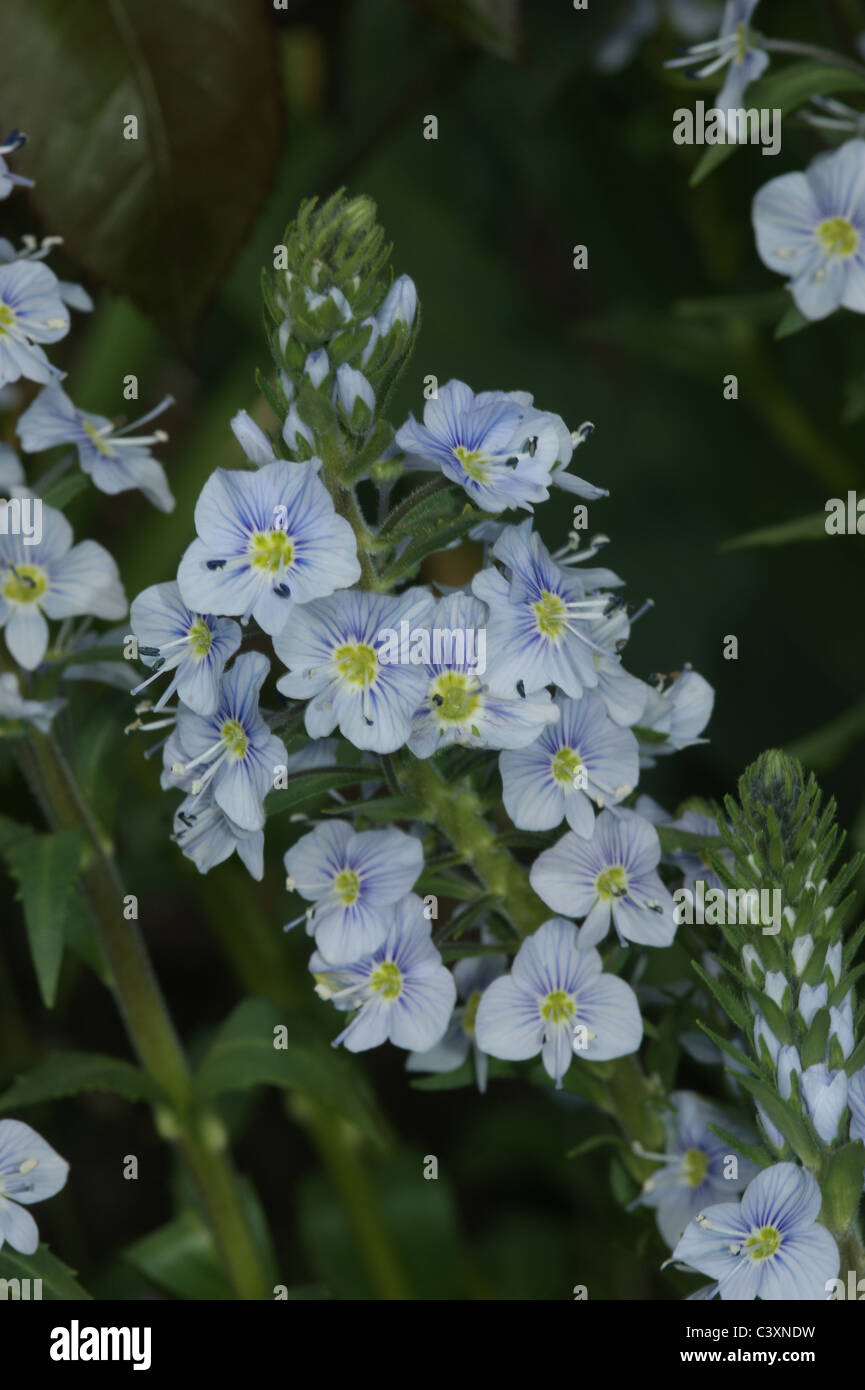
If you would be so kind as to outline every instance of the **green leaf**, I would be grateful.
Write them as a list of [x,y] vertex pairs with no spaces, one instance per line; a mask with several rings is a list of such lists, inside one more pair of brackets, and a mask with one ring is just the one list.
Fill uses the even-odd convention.
[[710,1027],[702,1020],[698,1018],[697,1023],[700,1028],[721,1051],[737,1062],[738,1065],[756,1076],[760,1076],[760,1070],[757,1064],[732,1042],[724,1038]]
[[[202,1061],[195,1079],[195,1092],[202,1101],[209,1101],[222,1094],[263,1084],[298,1091],[328,1105],[380,1144],[380,1137],[365,1079],[347,1055],[334,1049],[315,1035],[306,1021],[285,1017],[267,1000],[245,1000],[237,1007],[223,1026]],[[275,1047],[275,1028],[286,1029],[284,1047]]]
[[785,751],[816,772],[832,769],[838,765],[852,746],[865,736],[865,701],[860,701],[844,714],[788,745]]
[[445,872],[427,871],[418,879],[413,891],[420,895],[436,895],[464,901],[474,901],[483,895],[483,890],[476,884],[466,879]]
[[71,470],[58,477],[43,494],[44,503],[61,510],[65,508],[69,502],[86,490],[90,484],[88,476],[79,471]]
[[865,1146],[861,1140],[853,1140],[831,1154],[821,1185],[823,1204],[821,1216],[830,1230],[840,1235],[846,1234],[855,1220],[862,1192],[865,1163]]
[[408,545],[403,553],[384,573],[381,580],[391,583],[405,576],[418,567],[424,558],[433,553],[444,551],[453,541],[461,538],[487,518],[486,514],[466,506],[462,515],[454,521],[443,524]]
[[691,961],[693,969],[717,1000],[726,1014],[741,1032],[746,1036],[750,1034],[752,1022],[745,1007],[725,984],[713,976],[698,962]]
[[578,1158],[603,1147],[611,1146],[628,1151],[628,1144],[622,1136],[615,1134],[600,1134],[591,1136],[580,1143],[566,1153],[566,1158]]
[[719,554],[749,548],[781,546],[801,541],[813,541],[826,538],[826,511],[767,527],[758,529],[721,543],[718,548]]
[[302,772],[288,778],[286,787],[274,790],[265,802],[268,816],[272,816],[294,811],[306,802],[327,794],[330,790],[365,782],[381,781],[381,774],[375,766],[367,767],[356,766],[335,768],[312,772]]
[[395,539],[405,536],[415,537],[428,534],[444,521],[453,521],[463,509],[464,497],[454,488],[442,485],[442,480],[439,479],[414,490],[393,513],[382,528],[381,536]]
[[389,823],[393,821],[432,821],[436,817],[427,804],[411,796],[394,795],[378,797],[346,806],[338,805],[324,808],[324,814],[338,816],[354,815],[379,823]]
[[657,825],[656,828],[663,853],[669,853],[682,850],[697,852],[706,849],[723,849],[724,841],[718,836],[712,836],[688,831],[665,825]]
[[633,732],[640,742],[649,745],[662,745],[668,741],[668,735],[650,728],[639,726],[633,726]]
[[712,1122],[707,1122],[707,1127],[726,1143],[730,1145],[734,1152],[748,1159],[762,1169],[769,1166],[775,1161],[766,1149],[761,1145],[753,1145],[745,1143],[741,1138],[730,1131]]
[[[30,138],[16,170],[37,180],[32,196],[48,229],[60,233],[75,260],[175,331],[183,332],[196,320],[241,247],[270,188],[282,137],[279,86],[279,45],[263,8],[243,0],[151,0],[144,4],[121,0],[105,5],[86,0],[33,0],[25,7],[0,9],[0,83],[7,109]],[[138,119],[137,139],[124,138],[125,121],[131,114]]]
[[738,1083],[760,1102],[772,1122],[787,1140],[797,1155],[806,1166],[815,1169],[819,1161],[819,1152],[804,1123],[788,1104],[784,1103],[773,1089],[763,1082],[747,1075],[741,1074],[737,1078]]
[[132,1101],[144,1100],[157,1101],[162,1098],[161,1090],[149,1076],[131,1063],[94,1053],[65,1052],[56,1054],[16,1079],[0,1097],[0,1113],[50,1100],[71,1096],[86,1091],[109,1091]]
[[52,1253],[46,1244],[41,1244],[33,1255],[24,1255],[16,1251],[7,1243],[0,1250],[0,1279],[8,1280],[19,1279],[42,1280],[42,1301],[88,1301],[91,1297],[77,1281],[76,1272],[68,1267]]
[[217,1254],[211,1234],[201,1217],[194,1211],[185,1211],[178,1218],[133,1244],[122,1252],[122,1258],[159,1288],[176,1298],[187,1300],[226,1301],[233,1299],[233,1293]]
[[[787,114],[816,96],[865,89],[865,78],[847,69],[820,62],[807,61],[793,64],[771,72],[748,88],[748,107],[759,109],[780,108],[782,114]],[[695,187],[742,146],[735,143],[710,146],[702,156],[690,178],[690,186]]]
[[69,901],[79,869],[83,843],[83,833],[76,829],[59,831],[50,835],[33,835],[19,840],[3,851],[6,862],[18,886],[18,897],[22,902],[31,953],[43,1002],[50,1009],[54,1004],[64,948],[64,926]]
[[791,302],[778,324],[774,333],[774,339],[780,340],[801,331],[809,326],[811,321],[802,314],[795,304]]

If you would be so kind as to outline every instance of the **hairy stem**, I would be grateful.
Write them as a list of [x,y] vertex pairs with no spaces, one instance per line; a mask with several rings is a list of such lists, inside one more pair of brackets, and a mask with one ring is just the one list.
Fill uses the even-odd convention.
[[124,888],[108,838],[96,821],[79,788],[73,771],[54,736],[33,732],[21,764],[51,827],[82,830],[89,841],[79,881],[93,924],[111,971],[112,987],[134,1049],[145,1069],[164,1090],[174,1111],[181,1150],[198,1184],[222,1258],[239,1299],[258,1299],[268,1296],[267,1282],[239,1195],[236,1176],[228,1158],[208,1141],[203,1115],[194,1113],[191,1078],[187,1061],[156,978],[137,921],[124,918]]

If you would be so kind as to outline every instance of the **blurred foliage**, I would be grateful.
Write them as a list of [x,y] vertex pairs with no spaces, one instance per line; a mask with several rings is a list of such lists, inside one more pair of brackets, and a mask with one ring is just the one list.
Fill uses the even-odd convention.
[[[341,186],[372,195],[395,249],[395,269],[416,279],[425,315],[420,345],[391,405],[395,422],[420,407],[423,376],[462,377],[476,389],[523,389],[574,426],[589,417],[598,430],[579,455],[579,471],[612,494],[590,508],[591,529],[613,537],[607,561],[627,579],[630,598],[656,600],[633,634],[628,665],[639,674],[677,670],[689,659],[718,690],[709,741],[648,773],[643,787],[671,809],[691,793],[720,798],[761,748],[791,744],[840,802],[840,818],[864,844],[862,646],[854,615],[862,577],[861,540],[815,534],[828,498],[865,485],[862,318],[847,313],[776,338],[789,298],[755,255],[750,199],[766,178],[804,166],[821,146],[814,131],[788,118],[777,160],[746,147],[691,189],[698,154],[671,141],[684,83],[662,72],[677,38],[660,28],[619,75],[597,72],[592,57],[612,18],[603,4],[578,13],[564,0],[501,0],[290,0],[284,5],[117,0],[109,5],[2,0],[0,42],[4,118],[32,136],[15,167],[38,178],[38,188],[3,205],[5,229],[66,236],[57,271],[85,281],[98,307],[55,352],[78,405],[108,414],[122,411],[122,377],[138,374],[144,409],[169,391],[176,399],[164,456],[179,505],[165,518],[132,493],[112,500],[88,489],[68,506],[76,534],[97,537],[117,556],[129,593],[173,576],[200,488],[213,468],[241,462],[227,422],[241,406],[268,421],[254,387],[255,366],[267,367],[257,278],[301,198]],[[675,1298],[691,1283],[659,1268],[666,1253],[649,1212],[622,1212],[634,1189],[605,1144],[564,1155],[610,1127],[577,1096],[494,1077],[489,1093],[411,1088],[396,1050],[378,1050],[360,1064],[382,1114],[383,1153],[364,1136],[365,1081],[351,1096],[349,1167],[327,1147],[335,1116],[270,1089],[215,1099],[272,1227],[275,1279],[292,1298],[365,1297],[569,1299],[579,1283],[595,1298]],[[157,769],[121,731],[130,716],[123,693],[86,684],[70,713],[99,813],[109,823],[172,1009],[198,1057],[207,1053],[243,991],[261,997],[326,1047],[335,1021],[307,985],[307,938],[280,928],[303,908],[285,894],[281,856],[304,825],[281,817],[268,826],[265,882],[255,886],[235,861],[202,878],[168,843],[174,798],[159,792]],[[96,1296],[223,1295],[208,1235],[141,1103],[94,1091],[27,1110],[72,1165],[73,1182],[39,1214],[44,1235]],[[15,910],[0,943],[0,1083],[62,1049],[128,1057],[121,1025],[100,985],[76,958],[94,950],[74,913],[54,1011],[44,1009]],[[862,5],[764,0],[762,28],[851,50]],[[685,976],[693,942],[652,956],[644,980],[659,989]],[[138,174],[131,180],[120,116],[137,109],[157,121],[137,147]],[[541,508],[538,525],[551,545],[565,540],[569,508]],[[5,800],[18,820],[37,816],[5,762]],[[653,1039],[653,1066],[670,1071],[669,1036]],[[674,1081],[699,1089],[706,1074],[686,1060]],[[388,1251],[371,1251],[363,1220],[389,1235]],[[127,1153],[141,1161],[135,1190],[119,1176]],[[574,245],[589,247],[589,270],[573,270]],[[423,1181],[424,1156],[439,1157],[438,1181]],[[721,656],[727,634],[739,637],[738,660]],[[723,399],[726,375],[738,376],[739,400]],[[438,140],[422,138],[426,115],[438,116]],[[328,1100],[339,1106],[344,1078],[333,1073]]]

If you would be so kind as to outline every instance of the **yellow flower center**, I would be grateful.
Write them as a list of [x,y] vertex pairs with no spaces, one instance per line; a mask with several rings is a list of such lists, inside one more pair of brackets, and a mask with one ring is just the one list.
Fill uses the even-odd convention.
[[828,255],[846,259],[854,253],[859,243],[859,234],[849,220],[843,217],[834,217],[824,221],[817,227],[817,236],[823,248]]
[[100,454],[107,457],[114,457],[115,452],[105,438],[91,422],[83,421],[83,428],[90,441]]
[[540,1010],[541,1015],[546,1021],[555,1024],[567,1021],[575,1015],[575,1005],[572,997],[562,990],[556,990],[548,994],[542,1004]]
[[400,995],[402,988],[402,976],[399,968],[394,961],[384,961],[377,966],[370,976],[370,986],[384,998],[389,999],[395,999]]
[[7,576],[3,583],[2,594],[7,600],[21,604],[36,603],[46,592],[48,585],[47,576],[42,568],[33,564],[22,563],[12,569],[11,565],[7,571]]
[[351,905],[358,899],[360,888],[360,878],[354,870],[343,870],[336,877],[334,883],[337,892],[345,905]]
[[378,670],[378,657],[376,652],[368,643],[343,644],[334,653],[342,677],[351,683],[362,686],[373,684]]
[[9,326],[15,322],[15,314],[7,305],[0,303],[0,335],[5,335]]
[[248,548],[252,564],[260,569],[275,573],[292,565],[294,556],[294,545],[283,530],[275,529],[268,533],[260,532],[253,534],[250,539]]
[[540,632],[549,637],[556,638],[560,635],[565,625],[567,611],[565,603],[559,596],[544,590],[540,599],[532,605]]
[[463,723],[471,716],[480,703],[477,690],[470,687],[470,677],[458,672],[447,672],[438,678],[433,687],[431,701],[439,719],[454,723]]
[[203,618],[198,618],[190,625],[188,637],[194,655],[200,657],[206,656],[210,650],[213,638],[213,634],[209,626]]
[[596,880],[596,889],[599,896],[603,899],[608,900],[620,897],[627,891],[627,876],[623,866],[613,865],[601,872]]
[[705,1179],[708,1169],[709,1162],[707,1154],[699,1149],[691,1148],[686,1150],[682,1158],[682,1172],[687,1183],[694,1187],[699,1186]]
[[552,762],[552,773],[554,780],[563,785],[573,786],[575,770],[582,765],[582,760],[576,752],[569,748],[561,748],[555,755]]
[[240,722],[234,719],[228,719],[223,723],[220,731],[221,737],[227,745],[230,754],[236,759],[242,759],[247,751],[249,740]]
[[749,1236],[744,1243],[745,1249],[749,1251],[752,1259],[759,1260],[770,1258],[778,1251],[782,1242],[782,1236],[776,1228],[771,1226],[765,1226]]
[[488,462],[482,451],[468,451],[462,446],[457,446],[453,451],[454,456],[459,462],[468,476],[477,482],[486,482],[488,470]]
[[468,1034],[473,1035],[474,1033],[476,1017],[478,1008],[482,995],[481,990],[476,990],[470,996],[466,1004],[462,1025],[463,1030]]

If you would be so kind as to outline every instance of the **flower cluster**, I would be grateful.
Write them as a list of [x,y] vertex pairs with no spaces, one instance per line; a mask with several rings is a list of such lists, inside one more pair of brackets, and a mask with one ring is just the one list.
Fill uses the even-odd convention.
[[[256,878],[262,876],[265,817],[298,778],[340,767],[341,750],[350,744],[364,794],[323,811],[284,853],[288,888],[310,904],[298,918],[316,942],[310,966],[318,994],[352,1017],[335,1041],[357,1052],[388,1041],[408,1051],[410,1070],[452,1071],[473,1056],[479,1085],[485,1087],[490,1057],[512,1062],[538,1056],[558,1087],[573,1057],[603,1063],[636,1051],[644,1030],[633,985],[606,968],[598,949],[612,924],[621,943],[668,946],[675,932],[673,901],[660,871],[661,845],[656,827],[634,807],[642,760],[698,742],[712,707],[712,689],[689,667],[652,687],[624,669],[621,656],[637,614],[617,595],[623,580],[593,562],[603,539],[582,549],[576,528],[563,548],[551,553],[529,518],[508,523],[510,511],[532,512],[556,487],[591,502],[607,493],[569,470],[573,454],[592,433],[588,423],[573,431],[521,391],[474,392],[460,380],[447,382],[395,433],[382,416],[388,391],[414,343],[418,294],[407,275],[390,283],[380,233],[368,200],[335,198],[319,208],[306,204],[276,252],[265,295],[276,376],[265,392],[278,426],[269,430],[243,410],[231,422],[247,466],[214,471],[195,505],[195,536],[179,563],[176,581],[147,589],[132,602],[131,625],[150,675],[136,690],[169,676],[145,728],[165,727],[162,784],[186,794],[174,820],[177,843],[203,873],[236,851]],[[438,900],[423,883],[441,833],[397,806],[386,829],[364,818],[367,799],[385,777],[405,793],[413,770],[430,763],[436,771],[468,753],[502,776],[505,807],[515,829],[551,836],[531,870],[531,888],[554,914],[527,937],[501,900],[472,916],[478,943],[462,945],[454,972],[446,965],[446,935],[458,921],[436,928]],[[418,576],[421,560],[469,534],[484,541],[487,562],[468,584],[446,592]],[[271,666],[260,645],[271,647],[283,710],[261,711],[258,700]],[[379,522],[369,522],[356,487],[362,478],[379,489]],[[465,872],[455,865],[444,881],[472,898]],[[430,474],[388,511],[392,489]]]

